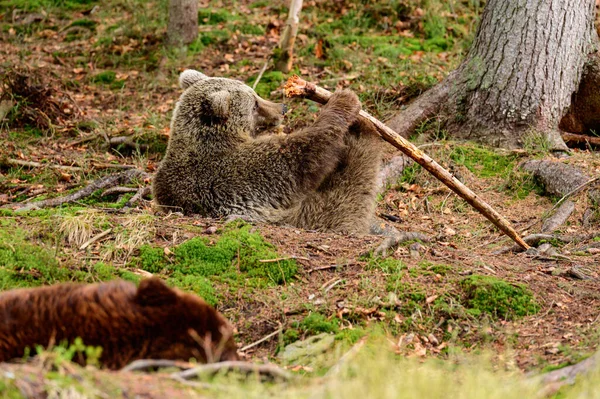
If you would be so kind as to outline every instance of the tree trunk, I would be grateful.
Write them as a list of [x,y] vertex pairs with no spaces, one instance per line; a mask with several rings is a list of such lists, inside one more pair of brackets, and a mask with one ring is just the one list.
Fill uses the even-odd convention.
[[527,134],[539,134],[547,139],[551,149],[567,149],[558,131],[558,124],[570,105],[572,94],[577,90],[586,60],[595,38],[594,22],[595,0],[490,0],[485,7],[475,40],[466,59],[459,68],[454,86],[450,90],[449,106],[453,116],[448,127],[460,137],[506,147],[521,147]]
[[289,15],[277,50],[274,55],[275,67],[278,70],[282,72],[287,73],[293,68],[293,49],[298,30],[299,16],[303,4],[303,0],[291,0],[290,3]]
[[167,41],[170,46],[180,46],[189,44],[197,38],[198,34],[198,0],[170,0],[168,14]]
[[485,6],[474,42],[464,62],[433,90],[444,95],[434,96],[436,103],[430,103],[425,99],[419,98],[409,107],[410,113],[401,112],[389,121],[388,125],[402,135],[410,134],[405,127],[415,126],[425,118],[432,116],[430,111],[441,105],[440,115],[447,117],[447,129],[452,136],[509,148],[522,147],[529,135],[544,137],[552,150],[567,150],[566,146],[559,133],[558,125],[571,103],[571,96],[578,88],[588,55],[597,47],[598,38],[594,28],[595,0],[489,0]]

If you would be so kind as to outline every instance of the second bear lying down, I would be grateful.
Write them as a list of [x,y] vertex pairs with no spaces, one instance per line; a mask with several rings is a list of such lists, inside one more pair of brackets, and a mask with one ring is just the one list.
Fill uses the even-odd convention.
[[187,70],[180,75],[180,84],[185,91],[178,102],[173,115],[168,149],[155,178],[153,188],[155,200],[164,210],[181,211],[188,214],[195,213],[210,217],[243,216],[259,221],[287,224],[307,229],[326,231],[367,233],[374,215],[380,159],[380,139],[371,123],[356,121],[361,107],[357,95],[347,90],[335,93],[329,102],[321,111],[315,123],[306,129],[286,135],[261,134],[266,128],[280,124],[286,106],[261,99],[251,88],[235,80],[220,78],[209,78],[197,71]]
[[160,359],[187,360],[194,358],[201,362],[237,359],[236,345],[232,337],[233,329],[224,317],[198,297],[169,288],[158,278],[142,280],[138,289],[132,283],[120,281],[89,285],[65,284],[29,289],[18,289],[0,293],[0,362],[23,356],[27,346],[34,354],[36,345],[46,347],[52,343],[71,342],[79,336],[86,345],[102,347],[101,363],[108,368],[117,369],[137,359]]

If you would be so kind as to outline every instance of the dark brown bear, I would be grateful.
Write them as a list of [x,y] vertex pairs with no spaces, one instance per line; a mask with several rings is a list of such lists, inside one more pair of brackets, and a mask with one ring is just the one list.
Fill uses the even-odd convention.
[[52,343],[71,342],[79,336],[86,345],[103,347],[100,362],[107,368],[118,369],[137,359],[160,359],[187,360],[194,358],[201,362],[237,359],[236,345],[232,337],[233,329],[227,320],[199,297],[170,288],[159,278],[151,278],[142,281],[137,289],[133,283],[118,281],[90,285],[64,284],[38,288],[11,290],[0,294],[0,362],[22,357],[27,347],[34,349],[37,344],[46,347]]
[[155,201],[166,211],[182,211],[187,214],[198,213],[204,216],[215,217],[243,216],[251,220],[289,225],[314,230],[359,233],[368,233],[374,215],[381,155],[380,140],[372,124],[357,121],[361,105],[356,94],[347,90],[336,92],[324,107],[313,125],[287,135],[274,135],[264,134],[266,128],[277,125],[282,121],[286,106],[261,99],[252,89],[241,82],[223,78],[210,78],[197,71],[187,70],[180,75],[180,85],[185,89],[173,113],[168,149],[156,175],[153,188]]

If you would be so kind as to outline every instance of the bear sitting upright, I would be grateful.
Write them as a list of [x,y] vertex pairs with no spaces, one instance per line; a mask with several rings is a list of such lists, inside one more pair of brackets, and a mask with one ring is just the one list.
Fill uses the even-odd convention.
[[187,360],[194,358],[201,362],[238,359],[232,326],[223,316],[197,296],[171,289],[159,278],[144,279],[137,289],[133,283],[118,281],[90,285],[72,284],[62,284],[37,288],[12,290],[0,293],[0,362],[23,356],[27,347],[34,351],[37,344],[46,347],[53,343],[72,342],[79,336],[85,345],[102,346],[101,363],[107,368],[118,369],[137,359],[160,359]]
[[268,128],[280,124],[286,109],[285,105],[267,101],[259,97],[251,88],[239,81],[223,78],[210,78],[197,71],[187,70],[180,75],[180,85],[185,90],[175,107],[167,151],[154,180],[153,189],[155,201],[165,210],[182,211],[187,214],[197,213],[214,218],[240,216],[256,221],[285,224],[312,230],[358,233],[368,233],[374,214],[381,152],[379,136],[371,123],[357,120],[361,106],[356,94],[348,90],[336,92],[323,108],[314,124],[308,128],[286,135],[261,134]]

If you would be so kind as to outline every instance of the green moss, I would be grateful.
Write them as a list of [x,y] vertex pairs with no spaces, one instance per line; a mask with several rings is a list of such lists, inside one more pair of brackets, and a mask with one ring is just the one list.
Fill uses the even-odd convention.
[[352,329],[345,329],[341,331],[336,334],[335,339],[339,341],[342,341],[351,345],[355,344],[360,339],[368,333],[364,329],[360,328],[354,328]]
[[292,343],[295,342],[300,339],[300,335],[301,335],[298,329],[290,328],[285,331],[283,335],[283,342],[284,346]]
[[164,249],[150,246],[151,245],[143,245],[140,249],[140,253],[138,259],[140,268],[151,273],[158,273],[164,269],[167,265],[167,261],[164,253]]
[[458,164],[464,166],[477,176],[483,178],[500,176],[505,177],[511,172],[515,165],[516,155],[501,155],[483,147],[474,145],[467,145],[465,146],[458,146],[454,148],[450,155],[451,159]]
[[[285,79],[284,73],[277,71],[270,71],[265,73],[264,73],[255,90],[258,95],[264,98],[269,98],[271,92],[275,90],[282,84]],[[247,82],[248,86],[252,86],[256,79],[256,77],[251,77]]]
[[187,291],[193,292],[203,298],[208,304],[215,306],[218,302],[217,295],[215,290],[210,281],[206,278],[201,276],[187,275],[183,275],[179,273],[175,273],[171,278],[167,279],[167,283]]
[[427,261],[422,261],[418,264],[420,268],[431,272],[434,274],[439,274],[443,276],[446,274],[454,269],[451,266],[443,264],[437,264]]
[[228,21],[234,19],[234,15],[231,14],[231,12],[224,9],[200,9],[198,12],[198,23],[201,25],[214,25]]
[[315,335],[321,333],[337,333],[339,329],[339,321],[336,317],[329,320],[323,315],[319,313],[311,313],[310,315],[303,319],[300,323],[296,323],[299,328],[307,335]]
[[265,260],[276,259],[278,255],[274,247],[270,244],[257,232],[252,231],[252,225],[234,225],[228,227],[216,243],[212,246],[205,238],[194,238],[180,245],[174,249],[177,261],[169,268],[182,273],[205,276],[220,275],[227,275],[233,278],[240,272],[244,273],[249,277],[255,277],[265,279],[274,284],[280,284],[290,280],[296,274],[297,266],[295,260],[282,260],[271,262],[260,262]]
[[92,82],[96,83],[109,84],[115,81],[116,77],[116,73],[113,71],[104,71],[95,75],[91,78]]
[[536,302],[532,294],[524,284],[512,284],[500,279],[490,276],[472,275],[462,280],[460,284],[466,294],[466,301],[465,305],[468,309],[469,313],[475,316],[483,314],[487,314],[495,318],[511,319],[537,313],[540,308]]
[[95,28],[97,24],[97,22],[86,18],[82,19],[81,19],[73,21],[69,26],[69,27],[78,26],[90,29],[91,30],[95,30]]
[[0,233],[0,290],[4,290],[12,288],[42,285],[68,280],[71,273],[69,269],[61,267],[56,259],[50,250],[42,247],[29,244],[26,240],[26,233],[22,230],[17,229],[4,225]]
[[188,48],[192,54],[198,53],[202,51],[205,47],[223,44],[230,38],[231,34],[232,33],[227,30],[216,29],[208,32],[201,32],[196,40],[190,44]]

